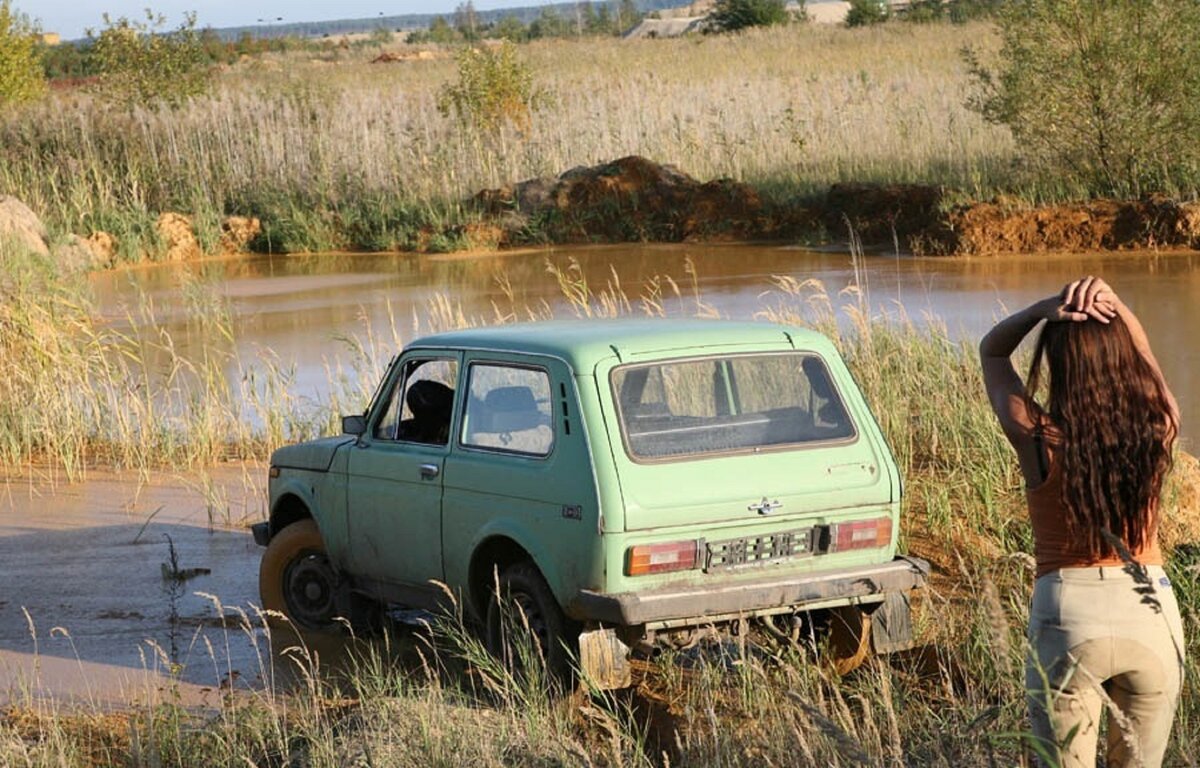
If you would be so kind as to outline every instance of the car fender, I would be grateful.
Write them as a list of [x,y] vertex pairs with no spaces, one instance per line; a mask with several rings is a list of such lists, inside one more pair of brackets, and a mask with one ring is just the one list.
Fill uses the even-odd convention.
[[472,539],[469,557],[462,562],[462,574],[447,574],[448,582],[469,587],[470,566],[479,551],[488,541],[500,538],[512,541],[527,554],[549,585],[560,605],[565,605],[565,598],[572,594],[577,587],[563,583],[572,577],[557,570],[548,570],[548,565],[554,563],[554,558],[542,542],[546,537],[540,536],[520,521],[509,518],[491,520],[479,529]]
[[280,477],[273,483],[269,533],[272,538],[284,527],[292,521],[285,510],[287,496],[294,497],[302,503],[317,524],[319,529],[324,527],[321,513],[316,502],[313,484],[305,478],[293,476]]

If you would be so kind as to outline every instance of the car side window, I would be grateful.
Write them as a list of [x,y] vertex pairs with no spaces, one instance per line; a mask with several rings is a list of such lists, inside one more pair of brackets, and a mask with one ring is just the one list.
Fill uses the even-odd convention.
[[476,363],[470,366],[468,397],[461,441],[465,446],[540,456],[547,456],[553,448],[555,437],[549,376],[544,370],[499,364]]
[[385,412],[376,425],[374,435],[378,440],[392,440],[433,445],[445,445],[448,441],[454,398],[454,389],[457,379],[457,361],[450,359],[409,359],[396,381]]

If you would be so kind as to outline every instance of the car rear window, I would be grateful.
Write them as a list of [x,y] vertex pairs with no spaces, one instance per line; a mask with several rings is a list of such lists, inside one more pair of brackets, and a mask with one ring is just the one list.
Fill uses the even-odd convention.
[[811,352],[684,359],[619,367],[612,373],[611,382],[626,450],[635,460],[658,460],[728,452],[740,452],[852,439],[857,432],[823,360]]

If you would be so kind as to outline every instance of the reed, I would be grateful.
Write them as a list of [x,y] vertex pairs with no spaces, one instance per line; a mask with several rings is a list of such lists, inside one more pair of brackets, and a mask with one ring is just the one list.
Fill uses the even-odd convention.
[[[920,329],[902,314],[874,314],[865,286],[849,309],[841,312],[820,283],[776,279],[763,299],[761,318],[822,329],[838,343],[896,452],[905,477],[902,548],[933,561],[935,576],[914,609],[919,650],[876,662],[845,678],[818,663],[804,640],[742,640],[664,655],[648,665],[635,692],[544,698],[541,674],[513,675],[484,652],[461,615],[452,612],[423,631],[354,644],[353,662],[340,668],[322,667],[317,653],[251,614],[228,626],[260,647],[263,685],[197,711],[158,691],[147,691],[118,712],[28,696],[0,716],[0,764],[33,766],[342,765],[787,765],[799,759],[818,765],[1024,765],[1023,632],[1032,578],[1020,478],[984,398],[974,352],[936,323]],[[331,400],[310,414],[289,398],[288,371],[278,360],[233,360],[228,316],[219,297],[201,282],[182,288],[209,344],[185,355],[155,326],[152,306],[135,307],[124,331],[94,322],[85,292],[38,261],[5,253],[13,279],[0,306],[0,356],[8,374],[0,383],[0,439],[6,461],[59,460],[77,474],[96,462],[199,467],[225,455],[261,458],[272,445],[330,429],[332,414],[361,407],[384,359],[402,342],[393,329],[367,328],[347,341],[345,358],[330,369]],[[588,283],[576,264],[554,266],[570,311],[580,317],[710,315],[693,274],[653,278],[642,287]],[[1168,564],[1185,615],[1188,686],[1200,684],[1200,555],[1193,545],[1196,529],[1164,527]],[[494,317],[470,317],[443,295],[416,317],[423,331],[548,315],[546,307],[498,307]],[[1168,763],[1185,765],[1200,746],[1200,700],[1183,696]],[[1167,494],[1181,510],[1196,504],[1177,473]],[[205,645],[217,685],[228,664],[217,642]],[[174,660],[162,650],[147,663],[170,677]],[[217,508],[228,502],[201,482],[200,490]]]
[[990,42],[993,28],[981,25],[893,25],[855,30],[799,25],[740,34],[669,40],[550,40],[520,47],[545,98],[527,126],[480,134],[437,111],[439,87],[457,77],[450,58],[385,65],[367,64],[375,50],[357,50],[316,62],[299,53],[267,56],[226,70],[213,94],[172,109],[108,107],[85,93],[59,93],[40,105],[0,118],[0,189],[24,199],[59,232],[104,229],[118,235],[125,257],[156,248],[151,222],[159,212],[173,210],[195,215],[202,242],[215,243],[222,214],[261,216],[265,229],[255,247],[284,251],[409,248],[453,249],[469,244],[457,231],[476,215],[462,202],[479,190],[636,153],[677,166],[699,178],[730,177],[757,185],[773,200],[822,195],[829,184],[842,181],[917,182],[946,185],[973,199],[1004,191],[1038,197],[1068,194],[1069,190],[1044,189],[1015,169],[1012,138],[965,108],[968,79],[958,52],[964,45]]

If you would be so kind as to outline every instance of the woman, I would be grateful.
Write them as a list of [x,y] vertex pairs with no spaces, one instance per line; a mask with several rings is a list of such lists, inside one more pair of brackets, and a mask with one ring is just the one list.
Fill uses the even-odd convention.
[[[1037,570],[1028,631],[1032,649],[1025,676],[1037,751],[1066,765],[1094,767],[1101,711],[1110,711],[1107,766],[1161,766],[1179,693],[1183,668],[1182,624],[1156,537],[1161,518],[1160,493],[1179,423],[1178,409],[1138,320],[1103,280],[1089,276],[999,322],[980,342],[982,369],[990,402],[1019,460],[1032,522]],[[1023,384],[1009,358],[1024,338],[1044,319],[1027,382]],[[1037,401],[1044,360],[1049,375],[1044,401]]]

